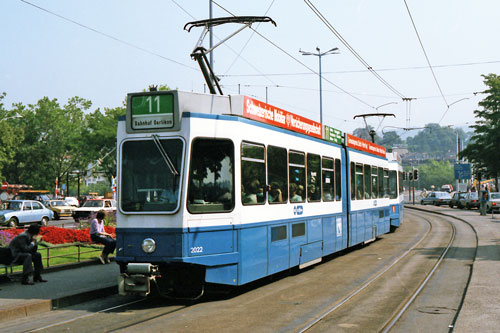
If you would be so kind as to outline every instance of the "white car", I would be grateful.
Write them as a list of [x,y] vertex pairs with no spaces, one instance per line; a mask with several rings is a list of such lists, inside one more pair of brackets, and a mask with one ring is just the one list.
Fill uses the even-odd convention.
[[65,197],[65,199],[64,199],[70,206],[79,207],[79,200],[78,202],[77,198],[73,197]]
[[92,199],[87,201],[80,207],[75,209],[73,213],[73,217],[76,223],[83,219],[87,220],[101,210],[105,211],[106,214],[116,213],[116,201],[112,199]]

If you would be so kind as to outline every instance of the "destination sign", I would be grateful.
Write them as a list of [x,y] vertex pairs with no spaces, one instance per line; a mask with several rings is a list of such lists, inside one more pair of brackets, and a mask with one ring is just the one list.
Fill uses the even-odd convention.
[[327,141],[328,141],[341,145],[342,143],[342,131],[325,125],[324,127],[325,129],[325,135],[324,139]]
[[319,123],[295,114],[246,96],[243,96],[243,116],[252,119],[256,120],[276,126],[305,134],[311,136],[319,138],[323,138],[322,125]]
[[159,129],[172,128],[174,125],[174,96],[170,94],[163,94],[161,95],[155,95],[133,96],[131,106],[131,114],[132,120],[131,125],[132,129]]
[[352,148],[380,156],[385,157],[386,157],[386,150],[384,147],[363,139],[357,137],[349,134],[346,134],[346,146]]

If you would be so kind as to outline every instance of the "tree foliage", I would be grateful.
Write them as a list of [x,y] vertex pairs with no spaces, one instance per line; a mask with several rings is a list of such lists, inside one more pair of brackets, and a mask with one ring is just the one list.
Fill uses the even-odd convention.
[[[116,160],[114,151],[116,146],[116,132],[118,117],[125,114],[125,107],[106,109],[104,113],[98,109],[90,113],[91,101],[76,97],[70,98],[66,104],[61,106],[57,99],[42,98],[35,104],[24,105],[20,103],[14,104],[10,110],[6,110],[2,103],[5,93],[0,96],[0,130],[2,134],[0,138],[0,181],[7,181],[11,183],[30,185],[38,189],[48,189],[53,191],[57,178],[61,184],[69,179],[76,179],[75,172],[86,174],[93,172],[104,173],[109,180],[116,174]],[[20,115],[15,119],[11,115]]]
[[[473,163],[476,169],[482,168],[482,174],[497,179],[500,168],[500,152],[498,148],[498,142],[500,142],[500,76],[493,74],[483,75],[485,85],[488,87],[484,92],[486,96],[479,104],[481,109],[473,111],[477,119],[475,125],[471,126],[474,128],[474,134],[471,138],[471,143],[462,151],[461,156],[466,158]],[[498,189],[498,182],[495,184]]]

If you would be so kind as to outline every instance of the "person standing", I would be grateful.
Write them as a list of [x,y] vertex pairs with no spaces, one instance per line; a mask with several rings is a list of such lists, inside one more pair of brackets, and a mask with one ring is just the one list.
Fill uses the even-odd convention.
[[[30,225],[27,230],[18,235],[10,242],[9,247],[12,253],[13,261],[14,264],[23,264],[23,270],[21,283],[24,285],[32,285],[36,282],[48,282],[41,277],[41,273],[43,268],[41,253],[37,252],[38,240],[37,236],[40,232],[40,226],[36,225]],[[34,273],[33,282],[29,280],[30,273]]]
[[101,209],[96,215],[96,217],[91,221],[90,228],[90,236],[92,241],[96,243],[103,244],[104,248],[102,252],[99,257],[102,264],[110,263],[109,257],[108,257],[110,253],[113,253],[116,247],[116,241],[111,234],[107,233],[104,228],[104,222],[105,212]]

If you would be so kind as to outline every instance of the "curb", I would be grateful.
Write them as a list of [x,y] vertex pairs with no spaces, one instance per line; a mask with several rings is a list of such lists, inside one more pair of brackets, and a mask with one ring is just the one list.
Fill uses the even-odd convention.
[[118,285],[106,287],[77,294],[50,300],[31,300],[18,305],[14,305],[0,310],[0,323],[23,318],[42,313],[74,305],[96,299],[113,295],[118,293]]

